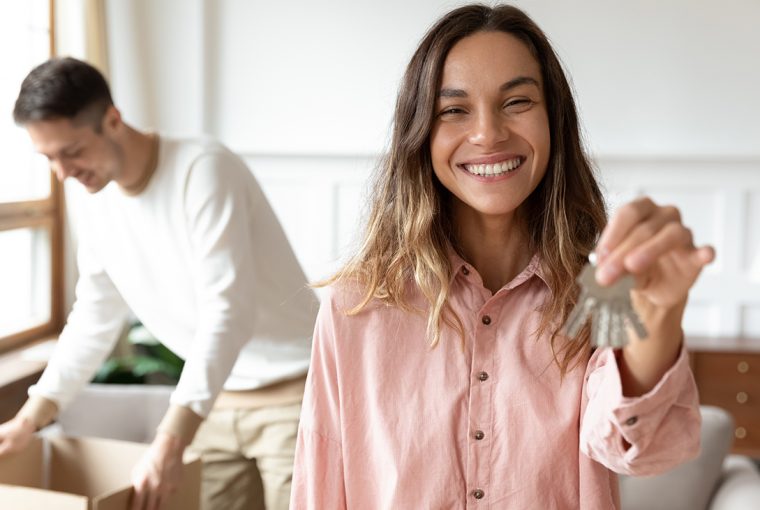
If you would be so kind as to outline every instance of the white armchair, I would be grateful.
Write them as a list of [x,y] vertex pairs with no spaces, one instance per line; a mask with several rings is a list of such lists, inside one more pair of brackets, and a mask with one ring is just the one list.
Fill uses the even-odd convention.
[[622,510],[760,510],[760,472],[754,462],[747,457],[728,455],[733,439],[734,423],[729,413],[717,407],[702,406],[701,453],[697,458],[666,473],[652,477],[621,477]]
[[132,385],[90,384],[83,389],[75,399],[59,417],[58,424],[66,435],[108,438],[149,444],[153,439],[157,428],[169,405],[169,399],[174,387],[157,385]]

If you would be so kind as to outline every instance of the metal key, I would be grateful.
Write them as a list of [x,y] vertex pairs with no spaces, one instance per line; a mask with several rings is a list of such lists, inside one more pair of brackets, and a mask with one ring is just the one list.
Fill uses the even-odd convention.
[[629,325],[640,339],[647,338],[647,330],[631,305],[630,292],[635,283],[633,277],[629,275],[624,276],[610,286],[602,287],[597,283],[594,275],[596,267],[594,254],[589,257],[590,263],[585,266],[576,280],[581,287],[581,293],[577,302],[561,331],[570,338],[575,338],[590,317],[592,321],[590,341],[595,346],[622,347],[628,343],[628,336],[624,325]]

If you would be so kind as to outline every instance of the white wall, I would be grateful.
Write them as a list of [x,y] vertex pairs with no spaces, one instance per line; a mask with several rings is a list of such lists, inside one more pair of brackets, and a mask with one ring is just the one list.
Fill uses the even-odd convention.
[[[661,157],[657,158],[601,157],[595,161],[601,172],[609,204],[612,209],[637,196],[648,195],[659,203],[678,205],[698,244],[711,244],[717,248],[718,258],[701,276],[691,294],[684,325],[687,334],[704,335],[750,335],[760,338],[760,281],[750,282],[749,275],[753,260],[760,256],[760,159]],[[246,159],[264,187],[309,277],[315,281],[335,269],[350,247],[365,204],[366,181],[374,162],[372,158],[322,156],[292,157],[258,156],[248,154]]]
[[[107,0],[113,92],[127,119],[142,127],[186,134],[210,132],[245,156],[269,196],[309,277],[316,279],[334,269],[352,237],[359,218],[366,177],[386,142],[396,88],[407,61],[426,29],[442,13],[463,2],[385,0],[294,0],[287,2],[254,2],[243,0]],[[597,159],[613,205],[642,192],[681,206],[699,242],[715,242],[720,257],[693,292],[686,325],[689,333],[760,334],[760,285],[747,282],[747,264],[760,242],[760,86],[760,3],[751,0],[583,1],[526,0],[515,3],[528,11],[549,35],[573,78],[589,143]]]
[[[398,80],[415,46],[429,25],[443,12],[460,3],[435,0],[320,0],[294,0],[286,2],[253,2],[246,0],[113,0],[107,1],[114,87],[117,98],[137,122],[186,132],[199,128],[215,133],[238,151],[271,154],[374,154],[383,149]],[[760,106],[760,67],[756,64],[760,49],[760,3],[753,0],[639,0],[632,2],[601,0],[566,2],[527,0],[515,2],[526,9],[548,33],[573,77],[591,144],[596,153],[607,155],[760,155],[760,123],[756,121]]]

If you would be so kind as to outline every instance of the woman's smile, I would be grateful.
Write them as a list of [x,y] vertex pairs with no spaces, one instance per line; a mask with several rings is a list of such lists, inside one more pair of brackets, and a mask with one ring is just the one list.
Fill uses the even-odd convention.
[[501,157],[495,158],[484,158],[486,161],[478,161],[458,164],[456,166],[479,180],[486,182],[491,182],[505,179],[519,171],[526,159],[524,156],[514,156],[506,158]]

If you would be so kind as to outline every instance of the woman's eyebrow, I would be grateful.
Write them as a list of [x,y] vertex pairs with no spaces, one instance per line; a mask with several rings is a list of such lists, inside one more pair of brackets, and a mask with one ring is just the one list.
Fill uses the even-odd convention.
[[[533,85],[538,88],[540,88],[539,82],[535,78],[527,76],[519,76],[506,82],[499,87],[500,91],[507,91],[522,85]],[[466,91],[462,89],[446,88],[442,88],[438,93],[438,98],[460,98],[469,97]]]
[[461,98],[469,96],[465,91],[461,89],[457,89],[443,88],[438,92],[438,97],[446,97]]
[[506,91],[519,86],[524,85],[533,85],[538,88],[540,88],[539,82],[534,78],[527,76],[519,76],[503,84],[500,88],[501,91]]

